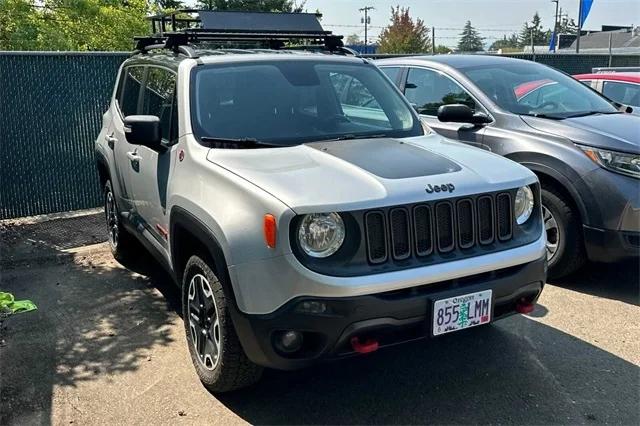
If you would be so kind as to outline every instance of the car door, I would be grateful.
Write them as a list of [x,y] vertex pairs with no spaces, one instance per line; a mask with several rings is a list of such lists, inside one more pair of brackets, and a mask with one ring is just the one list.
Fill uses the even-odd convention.
[[459,140],[482,148],[483,141],[484,127],[461,123],[447,123],[439,121],[437,117],[437,111],[440,106],[450,104],[463,104],[469,106],[472,110],[486,112],[482,106],[460,85],[448,75],[432,69],[416,67],[408,67],[404,88],[405,96],[418,112],[427,125],[437,132],[448,138]]
[[139,114],[141,106],[141,91],[147,70],[142,66],[130,66],[123,69],[119,88],[116,98],[118,113],[114,114],[112,127],[106,135],[108,144],[114,153],[116,174],[120,191],[119,207],[122,213],[126,213],[135,216],[136,212],[132,181],[138,165],[133,155],[137,147],[126,140],[123,121],[126,116]]
[[133,169],[133,191],[137,210],[143,226],[156,240],[163,247],[167,248],[168,218],[166,213],[168,181],[178,132],[177,125],[176,86],[176,74],[168,69],[155,66],[148,66],[146,77],[142,92],[141,107],[141,114],[156,116],[160,118],[163,148],[159,149],[154,149],[144,146],[136,146],[134,153],[137,167]]

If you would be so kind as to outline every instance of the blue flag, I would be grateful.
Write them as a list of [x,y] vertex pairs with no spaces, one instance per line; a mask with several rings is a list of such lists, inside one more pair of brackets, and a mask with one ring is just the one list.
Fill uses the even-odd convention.
[[578,26],[581,30],[589,14],[592,5],[594,0],[580,0],[581,9],[581,13],[580,13]]
[[551,52],[555,52],[556,50],[556,33],[557,32],[553,31],[551,37],[549,48],[550,53]]

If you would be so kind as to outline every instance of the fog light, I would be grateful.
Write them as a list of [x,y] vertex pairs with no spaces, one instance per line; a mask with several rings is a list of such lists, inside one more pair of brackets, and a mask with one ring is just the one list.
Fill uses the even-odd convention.
[[304,301],[298,304],[296,310],[301,313],[318,314],[327,313],[327,305],[323,302],[310,300],[312,301]]
[[298,351],[302,347],[303,339],[303,334],[300,332],[292,330],[287,331],[283,331],[279,333],[276,338],[276,345],[279,350],[286,353],[292,353]]

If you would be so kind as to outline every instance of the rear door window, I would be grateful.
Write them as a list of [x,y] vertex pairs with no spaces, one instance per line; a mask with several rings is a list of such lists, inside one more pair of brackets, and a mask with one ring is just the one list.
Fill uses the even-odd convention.
[[401,72],[402,68],[398,67],[384,67],[380,69],[382,70],[382,72],[388,76],[394,83],[394,84],[398,85],[400,72]]
[[175,75],[172,71],[162,68],[149,66],[143,95],[142,108],[142,114],[156,116],[160,118],[163,139],[170,141],[175,139],[177,131],[177,126],[175,122],[177,115],[177,109],[175,106],[175,92],[176,80]]
[[141,66],[131,66],[133,67],[128,67],[123,70],[123,75],[121,79],[121,83],[117,95],[117,101],[121,112],[124,117],[137,114],[138,110],[140,95],[140,90],[144,81],[145,67]]
[[640,107],[640,85],[631,83],[612,81],[605,81],[603,85],[603,94],[608,97],[608,98],[625,105]]
[[405,87],[405,95],[409,102],[416,106],[418,112],[425,115],[436,116],[438,108],[443,105],[454,104],[463,104],[468,106],[474,111],[478,110],[478,106],[474,100],[463,88],[450,78],[436,71],[419,68],[410,68],[408,74],[407,81]]

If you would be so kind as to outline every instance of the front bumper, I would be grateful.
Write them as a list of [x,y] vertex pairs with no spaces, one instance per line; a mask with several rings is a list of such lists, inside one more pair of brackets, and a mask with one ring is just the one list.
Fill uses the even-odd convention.
[[586,205],[587,210],[599,212],[600,220],[584,225],[584,240],[588,258],[593,261],[602,262],[614,262],[630,258],[640,257],[640,183],[638,179],[622,175],[600,168],[585,176],[584,181],[595,196],[593,205]]
[[[381,347],[429,337],[431,333],[430,324],[432,305],[435,300],[489,289],[493,291],[492,319],[497,320],[515,313],[516,304],[521,301],[535,302],[542,291],[546,276],[546,257],[542,256],[535,261],[462,278],[382,293],[352,297],[334,298],[300,297],[290,301],[273,313],[262,315],[248,315],[234,310],[234,324],[244,349],[250,359],[259,365],[285,370],[303,368],[319,361],[344,357],[356,354],[350,343],[352,337],[375,338]],[[278,331],[294,330],[303,332],[304,343],[300,351],[289,355],[278,352],[274,344],[274,337]],[[329,312],[322,314],[301,313],[297,309],[298,305],[305,300],[322,301],[329,307]]]
[[584,238],[587,255],[591,261],[609,263],[621,261],[628,259],[640,258],[640,232],[626,231],[615,231],[590,227],[585,225],[584,228]]

